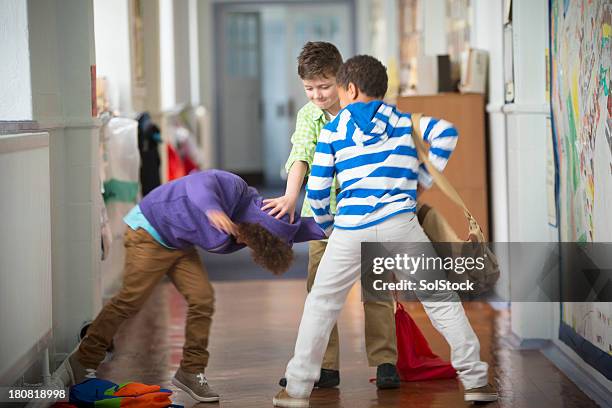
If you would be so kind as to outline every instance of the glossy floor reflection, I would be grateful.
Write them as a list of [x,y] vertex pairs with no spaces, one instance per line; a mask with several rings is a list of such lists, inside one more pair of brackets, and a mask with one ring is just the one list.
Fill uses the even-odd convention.
[[[119,383],[131,380],[161,385],[176,391],[172,400],[185,406],[270,407],[272,397],[279,389],[277,383],[292,352],[305,296],[303,280],[261,280],[257,281],[214,282],[217,303],[210,344],[211,361],[206,372],[210,385],[223,396],[219,404],[197,404],[188,396],[171,385],[170,381],[180,361],[184,332],[185,301],[170,283],[161,284],[141,312],[122,327],[115,340],[116,350],[112,360],[101,366],[98,376]],[[483,359],[491,365],[491,380],[500,388],[501,400],[486,407],[592,407],[597,406],[538,351],[516,351],[507,346],[502,337],[508,333],[509,313],[495,311],[487,304],[471,303],[464,306],[481,342]],[[397,390],[378,391],[368,380],[375,375],[375,368],[368,368],[364,351],[363,314],[358,287],[351,292],[339,322],[341,342],[341,384],[338,389],[314,391],[311,407],[453,407],[468,406],[463,402],[461,388],[456,380],[448,380],[405,383]],[[407,309],[426,336],[433,350],[445,359],[449,359],[449,347],[431,325],[419,303],[407,305]]]

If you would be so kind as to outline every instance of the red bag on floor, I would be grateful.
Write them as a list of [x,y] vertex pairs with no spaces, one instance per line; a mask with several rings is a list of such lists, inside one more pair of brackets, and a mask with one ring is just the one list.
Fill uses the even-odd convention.
[[456,377],[456,371],[451,364],[446,362],[432,352],[427,341],[416,324],[411,317],[405,310],[402,304],[398,302],[395,315],[398,357],[397,364],[397,369],[402,381],[417,381],[439,379],[451,379]]

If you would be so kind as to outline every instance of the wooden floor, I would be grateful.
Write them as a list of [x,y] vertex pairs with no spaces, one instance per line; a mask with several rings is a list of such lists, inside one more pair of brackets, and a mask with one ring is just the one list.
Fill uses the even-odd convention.
[[[170,283],[163,283],[138,315],[122,327],[115,340],[116,348],[113,358],[99,369],[99,377],[119,383],[131,380],[161,385],[176,391],[172,400],[185,406],[211,407],[270,407],[272,397],[279,389],[277,384],[292,353],[305,296],[303,280],[258,280],[256,281],[216,282],[216,311],[210,342],[211,361],[206,373],[210,384],[222,396],[219,404],[195,404],[192,399],[171,385],[170,381],[180,361],[184,332],[185,302]],[[503,336],[507,334],[509,317],[507,313],[494,311],[488,304],[466,304],[466,311],[481,342],[483,359],[489,363],[491,380],[499,387],[501,400],[486,407],[592,407],[596,405],[547,360],[539,351],[516,351],[504,345]],[[375,368],[368,368],[364,351],[363,314],[359,291],[354,287],[339,321],[341,344],[341,383],[339,389],[317,390],[313,393],[311,407],[465,407],[457,380],[447,380],[405,383],[397,390],[378,391],[368,380],[375,375]],[[445,359],[449,359],[449,348],[443,339],[433,328],[419,304],[410,304],[409,311],[428,339],[433,350]]]

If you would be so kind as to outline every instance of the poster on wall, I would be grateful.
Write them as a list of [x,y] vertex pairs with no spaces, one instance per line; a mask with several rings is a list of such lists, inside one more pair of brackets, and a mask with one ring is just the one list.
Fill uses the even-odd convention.
[[[551,103],[554,140],[558,166],[558,225],[561,240],[573,242],[612,242],[612,92],[611,68],[612,52],[612,3],[608,0],[576,1],[550,0],[550,49]],[[612,380],[612,303],[562,303],[560,339],[570,346],[588,363],[608,378]]]

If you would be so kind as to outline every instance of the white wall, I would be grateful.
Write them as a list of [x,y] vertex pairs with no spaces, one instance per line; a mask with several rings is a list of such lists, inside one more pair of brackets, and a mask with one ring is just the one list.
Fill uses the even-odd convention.
[[371,54],[372,42],[372,28],[370,18],[370,9],[372,0],[355,0],[356,10],[356,22],[355,26],[356,28],[356,54]]
[[373,56],[380,60],[387,68],[389,79],[390,90],[400,78],[397,75],[399,63],[399,41],[398,0],[373,0],[363,7],[357,7],[358,18],[356,19],[361,23],[355,25],[358,40],[363,40],[362,33],[369,33],[369,40],[367,44],[358,44],[358,54],[368,54]]
[[448,47],[446,38],[447,34],[446,11],[446,0],[428,0],[421,2],[423,19],[423,54],[427,56],[435,56],[448,54]]
[[508,221],[507,168],[505,118],[502,111],[502,107],[504,103],[503,54],[503,0],[472,0],[472,29],[470,43],[472,47],[485,50],[489,53],[488,82],[488,99],[487,110],[489,117],[489,138],[490,176],[490,188],[492,199],[491,211],[493,240],[500,242],[508,242]]
[[[107,78],[107,90],[111,110],[116,111],[122,116],[132,117],[136,115],[134,109],[130,29],[131,25],[130,8],[130,0],[94,0],[94,23],[97,76]],[[113,236],[110,253],[100,267],[100,290],[103,301],[116,294],[120,285],[123,269],[124,253],[122,232],[113,225],[111,229]]]
[[195,106],[199,105],[201,100],[200,95],[200,83],[199,74],[200,70],[199,65],[199,33],[198,10],[198,0],[188,0],[189,36],[189,68],[191,104]]
[[33,117],[41,128],[49,132],[51,207],[51,248],[53,283],[53,332],[54,350],[61,356],[72,349],[78,340],[78,334],[82,323],[93,318],[101,304],[100,284],[100,239],[99,222],[101,197],[98,176],[98,137],[99,123],[91,117],[91,83],[90,68],[95,62],[94,49],[93,0],[28,0],[29,45],[32,83]]
[[[509,242],[549,242],[558,240],[556,230],[548,225],[548,203],[546,171],[548,134],[546,130],[546,123],[549,116],[549,107],[546,100],[546,49],[548,42],[548,1],[516,0],[512,2],[513,23],[515,103],[504,106],[507,130],[508,186]],[[541,303],[513,302],[511,306],[511,320],[513,332],[521,338],[541,338],[548,339],[552,337],[554,328],[552,303]],[[515,257],[510,262],[510,274],[515,270],[538,266],[539,259],[525,260]]]
[[111,109],[118,110],[121,114],[129,116],[133,115],[132,96],[132,79],[130,54],[129,11],[129,0],[94,0],[94,15],[95,45],[97,76],[107,78],[107,91]]
[[27,4],[21,0],[3,0],[0,9],[0,53],[2,60],[0,67],[0,95],[4,96],[0,98],[0,120],[14,121],[19,120],[30,120],[32,116],[31,84],[29,75],[30,69],[27,24]]
[[198,52],[199,70],[198,74],[199,78],[199,92],[201,101],[211,113],[211,118],[215,118],[214,93],[214,44],[213,40],[214,34],[214,26],[213,5],[211,0],[200,0],[197,4],[198,36]]
[[167,110],[174,107],[176,99],[176,93],[174,53],[174,12],[172,0],[159,0],[159,15],[160,21],[159,28],[160,44],[160,73],[161,95],[161,106],[162,110]]
[[175,76],[175,103],[180,104],[186,104],[191,102],[191,81],[190,64],[191,60],[190,53],[190,28],[189,24],[191,20],[189,16],[190,5],[188,0],[173,0],[174,14],[173,12],[174,22],[174,46]]
[[[490,202],[491,234],[493,242],[509,242],[508,192],[507,149],[506,122],[502,107],[504,103],[503,56],[503,24],[502,17],[503,0],[473,0],[471,9],[472,13],[470,40],[470,47],[485,50],[489,53],[488,82],[488,99],[487,108],[488,120],[489,188],[491,198]],[[507,273],[502,273],[496,287],[497,294],[503,299],[509,299],[510,294],[509,259],[500,256],[499,260],[502,271]]]
[[162,110],[171,110],[179,104],[191,103],[190,37],[189,16],[190,7],[189,0],[160,0],[160,47],[161,57],[160,61],[161,73],[161,104]]
[[[548,199],[546,185],[547,144],[549,135],[545,127],[549,116],[545,85],[546,78],[545,49],[548,43],[548,31],[547,26],[548,14],[547,1],[514,0],[513,4],[514,16],[514,65],[516,70],[515,79],[515,102],[504,106],[503,0],[472,0],[472,21],[470,46],[489,51],[489,86],[487,111],[489,116],[489,148],[492,221],[494,242],[548,242],[557,240],[556,230],[548,225]],[[513,302],[511,306],[512,331],[521,338],[551,338],[555,335],[552,318],[552,305],[543,303]],[[512,256],[512,246],[509,255],[500,259],[503,273],[497,286],[497,292],[504,298],[510,298],[513,276],[527,269],[538,270],[541,260],[535,259],[523,259],[519,256]]]
[[4,386],[12,384],[39,356],[39,351],[47,346],[52,329],[51,248],[50,223],[49,133],[35,133],[33,134],[0,135],[0,188],[2,195],[0,202],[0,222],[2,229],[0,236],[0,331],[2,339],[0,349],[0,383]]

